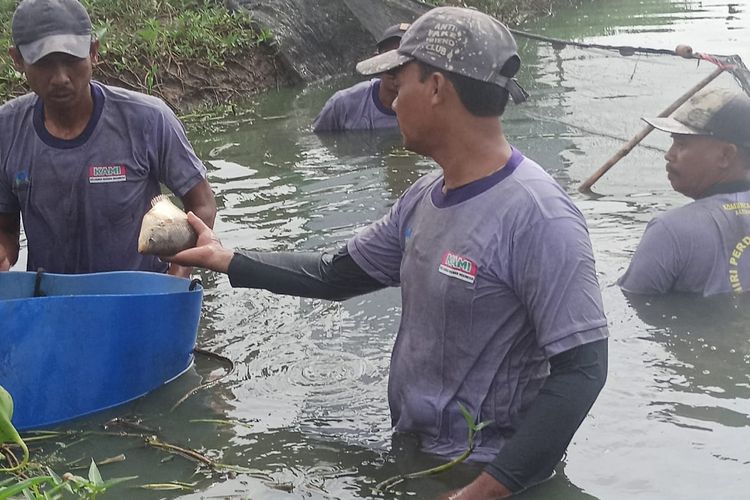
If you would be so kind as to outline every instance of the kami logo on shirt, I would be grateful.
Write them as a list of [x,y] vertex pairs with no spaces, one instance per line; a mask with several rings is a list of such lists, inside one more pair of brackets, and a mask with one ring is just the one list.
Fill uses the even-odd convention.
[[439,268],[439,272],[448,276],[462,280],[469,283],[474,283],[478,269],[476,263],[470,259],[448,251],[443,256]]
[[108,166],[89,166],[89,183],[99,183],[122,182],[127,181],[127,168],[123,165],[112,165]]

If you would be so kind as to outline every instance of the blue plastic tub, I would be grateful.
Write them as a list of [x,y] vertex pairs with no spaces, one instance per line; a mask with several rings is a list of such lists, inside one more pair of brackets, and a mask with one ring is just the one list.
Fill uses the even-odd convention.
[[129,271],[76,275],[42,274],[39,280],[34,272],[0,272],[0,384],[12,395],[14,402],[13,424],[20,430],[47,426],[116,406],[144,395],[183,373],[192,364],[202,301],[202,286],[191,285],[191,280],[155,273]]

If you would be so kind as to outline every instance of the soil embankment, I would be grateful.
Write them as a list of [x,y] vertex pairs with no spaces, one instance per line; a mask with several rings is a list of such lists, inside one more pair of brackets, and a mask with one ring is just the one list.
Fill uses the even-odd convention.
[[[206,69],[198,65],[189,65],[178,68],[168,68],[160,74],[158,94],[179,111],[183,113],[199,106],[208,106],[225,103],[269,89],[310,82],[353,72],[355,62],[372,53],[377,36],[388,26],[401,22],[412,21],[435,5],[450,4],[467,4],[488,12],[513,26],[531,13],[550,14],[554,4],[570,4],[577,0],[532,0],[519,7],[520,2],[501,0],[476,0],[465,2],[449,0],[434,0],[427,2],[411,0],[233,0],[225,3],[235,16],[248,16],[254,26],[271,34],[269,39],[224,62],[223,67]],[[104,80],[117,84],[133,87],[132,82],[115,75]]]

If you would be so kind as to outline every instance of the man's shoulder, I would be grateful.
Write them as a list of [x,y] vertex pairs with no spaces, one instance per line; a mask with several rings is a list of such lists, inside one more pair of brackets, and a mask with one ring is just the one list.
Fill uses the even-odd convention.
[[33,108],[37,98],[34,93],[29,93],[22,96],[17,97],[10,100],[0,106],[0,116],[6,118],[13,115],[26,112]]
[[172,112],[163,100],[155,96],[148,95],[143,93],[115,86],[107,85],[97,82],[94,83],[102,89],[106,101],[114,106],[123,107],[135,107],[141,110],[150,110],[156,113]]
[[330,98],[336,100],[353,100],[369,96],[373,82],[372,80],[366,80],[344,89],[339,90]]
[[535,161],[525,156],[516,169],[513,175],[509,177],[510,182],[504,186],[506,192],[502,196],[508,200],[519,211],[525,213],[524,217],[550,219],[572,216],[576,218],[583,217],[571,198],[559,183],[543,168]]

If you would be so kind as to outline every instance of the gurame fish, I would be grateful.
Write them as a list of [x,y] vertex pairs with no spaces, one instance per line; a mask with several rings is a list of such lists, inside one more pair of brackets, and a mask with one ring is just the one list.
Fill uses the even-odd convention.
[[162,194],[154,198],[151,202],[152,208],[144,215],[138,241],[138,250],[140,254],[163,255],[173,255],[185,249],[194,247],[197,240],[197,235],[187,219],[187,215],[179,208],[171,202],[168,196]]

